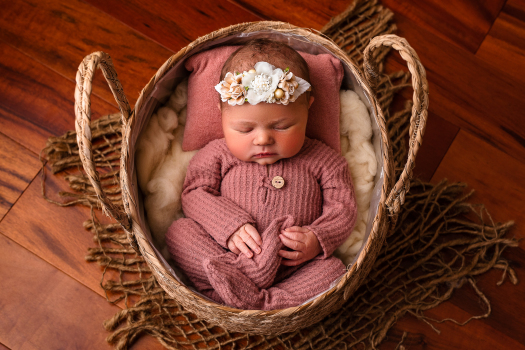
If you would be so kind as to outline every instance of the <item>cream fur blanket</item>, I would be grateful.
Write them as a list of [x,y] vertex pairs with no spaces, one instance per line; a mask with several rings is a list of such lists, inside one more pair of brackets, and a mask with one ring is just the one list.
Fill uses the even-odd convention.
[[[187,97],[187,79],[179,84],[167,103],[154,113],[138,139],[135,159],[139,185],[144,197],[144,203],[148,224],[153,236],[155,245],[167,259],[168,255],[164,238],[165,232],[174,220],[183,217],[181,206],[181,193],[187,167],[190,160],[197,151],[183,152],[181,147],[185,124]],[[372,133],[371,121],[366,107],[354,91],[340,91],[341,112],[340,123],[342,153],[349,163],[356,195],[358,211],[356,225],[351,235],[335,253],[346,265],[350,264],[357,253],[363,242],[377,167],[376,158],[371,141]]]

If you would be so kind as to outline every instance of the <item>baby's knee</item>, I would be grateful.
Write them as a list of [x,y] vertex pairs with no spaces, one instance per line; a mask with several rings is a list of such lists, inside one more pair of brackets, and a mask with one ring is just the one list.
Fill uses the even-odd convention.
[[330,278],[329,276],[336,277],[346,273],[346,267],[341,260],[333,256],[327,257],[329,258],[319,259],[315,258],[308,263],[305,267],[308,266],[308,270],[309,269],[315,270],[320,272],[322,271],[324,275]]
[[173,222],[167,230],[165,238],[168,245],[184,245],[196,239],[200,239],[204,236],[208,236],[208,234],[203,230],[201,226],[192,219],[186,218],[182,218]]

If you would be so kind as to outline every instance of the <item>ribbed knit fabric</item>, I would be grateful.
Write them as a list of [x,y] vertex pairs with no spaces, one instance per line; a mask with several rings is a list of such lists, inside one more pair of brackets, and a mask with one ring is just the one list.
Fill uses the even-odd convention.
[[[182,195],[183,210],[187,218],[175,221],[166,234],[167,245],[175,261],[202,294],[230,306],[246,309],[271,309],[296,306],[328,288],[331,282],[346,272],[344,265],[330,254],[344,242],[353,229],[357,213],[354,193],[346,160],[330,148],[317,140],[307,139],[300,152],[295,156],[266,166],[237,159],[229,151],[223,138],[211,142],[196,154],[189,165]],[[305,226],[315,233],[323,250],[316,258],[297,267],[284,267],[277,252],[285,248],[278,236],[281,230],[293,226]],[[226,243],[231,234],[248,222],[256,227],[262,238],[262,252],[251,259],[242,254],[238,256],[226,249]],[[278,189],[271,184],[275,175],[284,178],[284,186]]]

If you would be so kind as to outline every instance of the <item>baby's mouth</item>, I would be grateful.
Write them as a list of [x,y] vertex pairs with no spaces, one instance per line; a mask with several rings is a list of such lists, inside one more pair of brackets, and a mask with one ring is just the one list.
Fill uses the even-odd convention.
[[258,158],[262,158],[274,156],[276,155],[276,153],[266,152],[262,152],[257,154],[253,157]]

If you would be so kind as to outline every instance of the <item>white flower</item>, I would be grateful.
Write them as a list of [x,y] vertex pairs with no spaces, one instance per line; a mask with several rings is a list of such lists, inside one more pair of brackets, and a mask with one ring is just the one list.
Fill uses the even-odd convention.
[[[254,68],[256,72],[254,73],[244,72],[245,78],[243,78],[243,84],[249,87],[247,94],[247,100],[250,104],[254,105],[260,102],[274,103],[275,101],[274,92],[281,78],[283,71],[266,62],[259,62],[255,64]],[[249,82],[249,85],[244,84]]]
[[254,89],[256,93],[261,94],[262,94],[268,90],[269,90],[272,80],[270,77],[265,74],[261,74],[255,76],[250,85],[250,87]]

